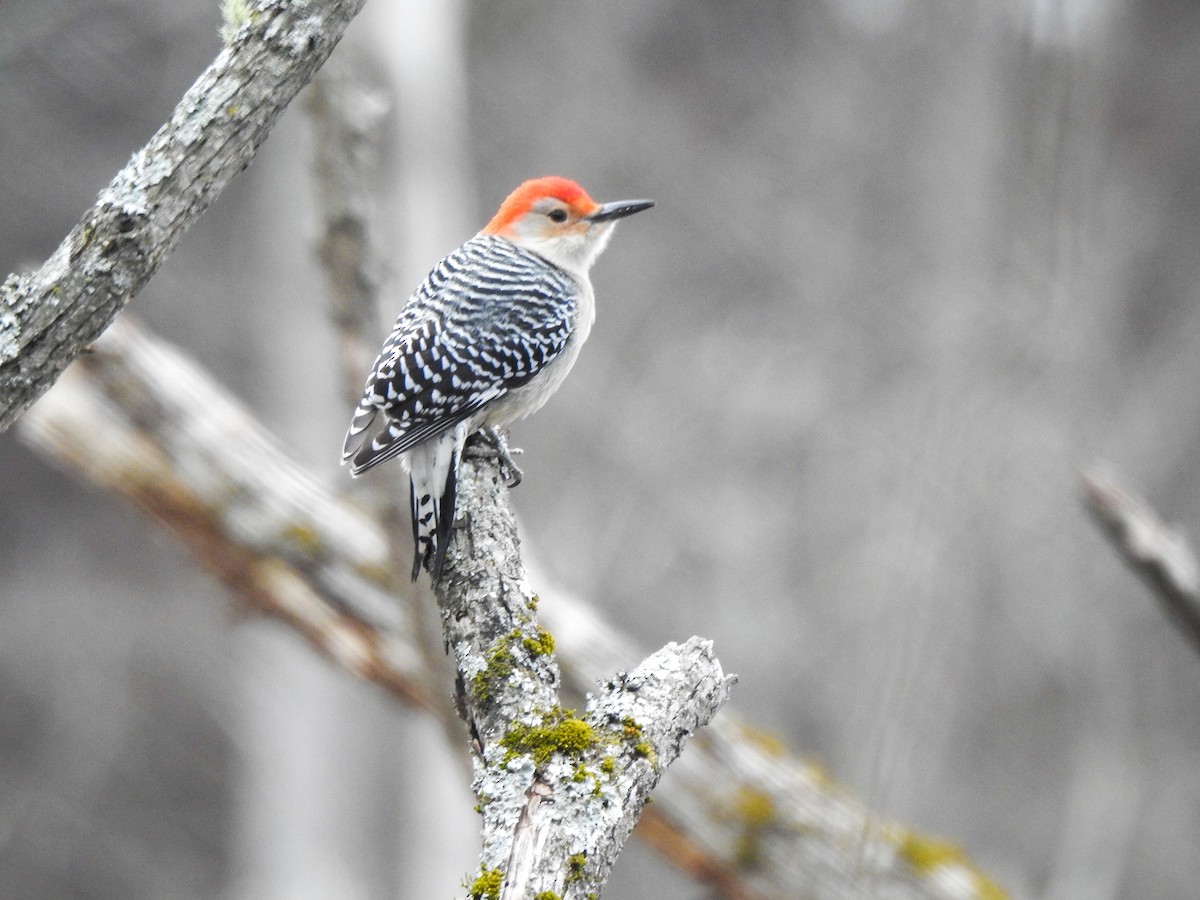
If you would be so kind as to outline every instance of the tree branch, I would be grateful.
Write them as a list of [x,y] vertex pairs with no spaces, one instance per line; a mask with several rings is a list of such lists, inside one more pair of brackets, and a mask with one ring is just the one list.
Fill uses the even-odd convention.
[[632,674],[616,674],[589,702],[583,718],[561,706],[558,695],[559,676],[553,638],[537,625],[537,599],[528,586],[507,489],[494,460],[465,459],[458,498],[464,526],[455,531],[443,576],[435,585],[446,641],[457,663],[459,708],[471,731],[476,766],[475,788],[483,817],[483,847],[480,879],[497,881],[495,894],[476,888],[471,896],[521,900],[542,892],[579,900],[599,892],[661,773],[678,755],[685,740],[724,704],[734,679],[724,676],[708,642],[695,638],[682,646],[670,644],[642,663]]
[[154,274],[191,224],[204,212],[235,175],[246,167],[278,117],[329,55],[364,0],[259,0],[234,38],[183,97],[167,123],[131,158],[47,261],[34,273],[10,275],[0,287],[0,431],[4,430],[56,381],[63,369],[105,329]]
[[[408,582],[387,577],[391,561],[382,527],[285,457],[279,444],[200,369],[124,316],[22,421],[21,436],[39,452],[149,511],[246,602],[292,624],[333,661],[407,701],[428,707],[431,691],[412,681],[422,670],[404,609]],[[677,865],[731,897],[843,898],[869,884],[873,896],[909,900],[1003,897],[955,847],[887,823],[840,788],[817,767],[789,755],[776,739],[738,723],[728,710],[710,724],[674,766],[672,777],[658,788],[638,831]],[[566,684],[575,692],[587,692],[596,673],[617,671],[636,653],[636,644],[570,595],[558,592],[537,611],[553,635]],[[254,560],[277,575],[273,578],[230,578],[225,560]]]
[[280,444],[241,406],[215,387],[188,358],[143,332],[130,315],[115,322],[91,354],[84,356],[22,421],[21,434],[28,443],[102,487],[122,495],[172,530],[199,562],[251,608],[289,623],[327,657],[409,703],[427,704],[430,694],[399,595],[408,582],[389,577],[386,543],[377,523],[334,495],[284,455]]
[[1165,522],[1146,501],[1121,485],[1115,475],[1097,468],[1082,476],[1086,506],[1124,560],[1150,587],[1170,617],[1193,644],[1194,649],[1200,651],[1200,564],[1184,536]]

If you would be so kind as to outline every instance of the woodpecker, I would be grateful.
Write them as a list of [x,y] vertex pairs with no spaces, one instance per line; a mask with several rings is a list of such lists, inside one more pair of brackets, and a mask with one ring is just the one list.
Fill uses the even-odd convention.
[[615,221],[655,205],[650,199],[597,203],[573,180],[552,176],[528,180],[512,191],[483,230],[439,262],[406,302],[370,373],[343,445],[343,464],[349,462],[354,476],[398,455],[410,476],[410,497],[415,550],[412,577],[415,581],[423,564],[435,579],[440,576],[454,519],[460,461],[466,438],[481,428],[492,434],[498,453],[508,455],[500,429],[538,410],[562,383],[595,321],[594,295],[588,272],[609,241]]

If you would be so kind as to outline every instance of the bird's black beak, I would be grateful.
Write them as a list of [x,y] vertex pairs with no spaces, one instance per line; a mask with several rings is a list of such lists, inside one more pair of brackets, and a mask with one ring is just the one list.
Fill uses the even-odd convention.
[[639,212],[654,206],[655,202],[651,200],[623,200],[604,203],[594,212],[585,218],[592,223],[601,223],[616,220]]

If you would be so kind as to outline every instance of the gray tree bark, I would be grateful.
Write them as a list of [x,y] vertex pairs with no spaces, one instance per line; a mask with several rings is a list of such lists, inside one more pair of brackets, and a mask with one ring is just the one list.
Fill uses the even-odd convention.
[[116,315],[141,290],[190,227],[235,176],[247,166],[279,116],[327,58],[364,0],[259,0],[229,44],[182,98],[169,120],[114,178],[48,260],[33,273],[9,275],[0,288],[0,431],[4,430],[55,382],[64,368],[111,323]]
[[446,644],[457,664],[457,706],[468,725],[475,754],[475,790],[483,820],[482,868],[470,896],[522,900],[545,892],[580,900],[599,893],[658,779],[697,728],[708,723],[727,698],[734,679],[723,674],[709,642],[697,638],[664,647],[630,673],[618,672],[589,697],[583,717],[563,707],[558,695],[560,680],[553,639],[537,622],[538,599],[530,587],[519,553],[516,525],[507,502],[507,488],[494,461],[467,458],[460,484],[460,507],[465,525],[454,533],[443,576],[435,584]]

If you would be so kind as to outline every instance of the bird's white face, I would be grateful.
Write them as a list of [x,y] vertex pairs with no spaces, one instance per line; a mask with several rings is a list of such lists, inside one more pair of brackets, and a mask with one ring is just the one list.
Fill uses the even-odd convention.
[[556,197],[547,196],[535,200],[528,211],[514,222],[511,231],[514,242],[538,254],[567,271],[586,274],[611,237],[614,221],[595,222],[588,217],[596,208],[595,203],[584,209],[582,204],[570,204]]
[[633,200],[598,204],[575,182],[556,176],[548,176],[524,182],[505,199],[497,213],[481,233],[501,236],[535,253],[586,282],[588,271],[609,240],[616,220],[653,206],[653,200]]

